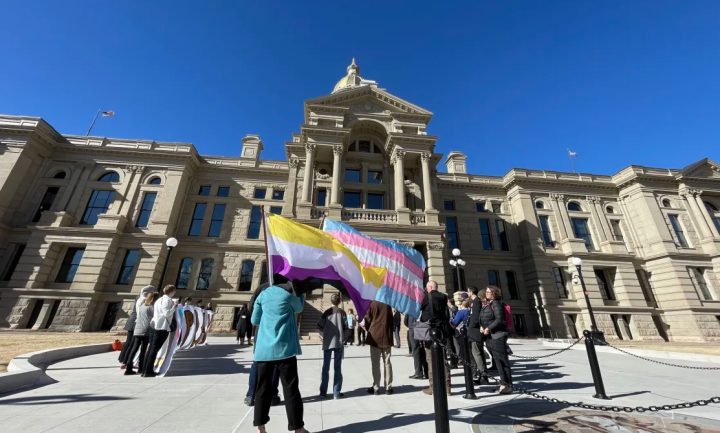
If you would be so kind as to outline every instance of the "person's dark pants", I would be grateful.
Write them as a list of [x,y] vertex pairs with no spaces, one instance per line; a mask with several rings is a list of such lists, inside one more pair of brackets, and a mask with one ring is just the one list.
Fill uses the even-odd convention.
[[135,356],[139,349],[140,353],[138,367],[138,373],[144,373],[146,355],[149,343],[149,335],[142,335],[140,336],[134,336],[132,347],[127,356],[126,364],[126,370],[132,369]]
[[146,360],[144,370],[146,376],[155,376],[154,367],[155,361],[160,350],[167,339],[170,331],[152,329],[150,332],[150,342]]
[[366,341],[366,330],[361,327],[359,327],[358,330],[358,345],[364,345]]
[[395,347],[398,348],[402,347],[401,346],[400,335],[400,329],[401,328],[397,327],[395,328],[394,329]]
[[[249,378],[248,390],[246,396],[254,399],[256,394],[257,381],[258,371],[258,366],[256,362],[253,362],[250,369]],[[279,370],[275,368],[272,379],[272,383],[274,391],[273,396],[278,396],[279,392],[278,388],[280,379],[279,374]]]
[[412,334],[410,329],[409,328],[407,332],[408,352],[411,356],[413,352],[413,343],[414,345]]
[[132,330],[127,332],[126,340],[122,347],[121,351],[119,355],[118,360],[121,364],[127,364],[127,354],[131,349],[133,344],[134,330]]
[[487,340],[492,356],[497,366],[498,373],[499,373],[502,385],[511,386],[512,384],[512,377],[507,351],[507,336],[499,338],[491,338]]
[[486,369],[487,369],[484,349],[483,346],[484,342],[475,342],[477,341],[469,341],[472,357],[477,370],[475,375],[478,376],[487,374]]
[[273,395],[273,388],[272,380],[273,372],[276,367],[279,371],[280,379],[282,383],[285,402],[286,413],[288,421],[288,430],[293,431],[304,427],[303,414],[303,404],[301,395],[299,389],[299,381],[297,367],[297,357],[292,357],[287,359],[276,361],[262,362],[258,362],[258,372],[256,398],[256,403],[254,409],[254,418],[253,425],[256,427],[265,425],[270,421],[269,412]]
[[353,345],[355,340],[355,334],[354,329],[349,329],[347,341],[346,340],[345,345]]
[[424,345],[420,342],[416,341],[412,332],[409,332],[409,339],[410,345],[412,348],[412,352],[414,364],[414,375],[420,377],[428,377],[428,365],[425,352]]

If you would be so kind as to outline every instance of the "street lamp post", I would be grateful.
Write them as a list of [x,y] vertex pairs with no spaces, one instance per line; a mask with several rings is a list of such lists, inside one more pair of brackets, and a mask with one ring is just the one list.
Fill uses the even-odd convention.
[[172,250],[178,245],[178,241],[175,237],[171,237],[166,240],[167,251],[166,258],[161,275],[160,280],[159,286],[159,290],[162,294],[163,283],[167,270],[169,263]]
[[461,252],[458,248],[452,249],[452,255],[455,257],[449,261],[450,265],[454,267],[456,272],[457,278],[457,287],[456,291],[462,291],[461,284],[460,271],[460,267],[465,266],[466,262],[461,258]]

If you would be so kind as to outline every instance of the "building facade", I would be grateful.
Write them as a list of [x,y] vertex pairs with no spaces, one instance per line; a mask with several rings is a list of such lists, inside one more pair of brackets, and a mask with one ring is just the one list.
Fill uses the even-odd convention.
[[[462,152],[435,153],[436,137],[426,132],[433,113],[388,93],[374,81],[362,79],[354,60],[331,94],[304,102],[304,123],[285,145],[286,161],[262,160],[263,140],[253,134],[243,138],[239,157],[200,156],[192,144],[62,135],[41,118],[1,115],[0,127],[0,326],[65,331],[121,330],[143,285],[159,286],[163,266],[168,265],[163,284],[176,284],[179,294],[212,303],[216,310],[215,331],[231,330],[237,308],[250,299],[251,291],[266,278],[261,208],[317,227],[323,216],[347,222],[370,236],[398,240],[419,249],[428,260],[427,277],[438,282],[442,291],[453,292],[457,286],[499,284],[512,308],[517,334],[574,337],[589,327],[589,318],[573,257],[583,258],[582,273],[599,327],[610,338],[683,341],[720,341],[720,165],[706,158],[680,170],[630,166],[611,176],[514,169],[501,177],[467,174],[467,157]],[[459,248],[466,263],[459,276],[449,264],[452,249]],[[179,241],[169,258],[164,242],[172,236]],[[444,162],[446,173],[436,170]]]

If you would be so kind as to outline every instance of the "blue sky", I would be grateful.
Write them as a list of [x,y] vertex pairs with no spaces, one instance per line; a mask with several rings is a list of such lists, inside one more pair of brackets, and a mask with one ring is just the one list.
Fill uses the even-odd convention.
[[436,152],[462,151],[467,154],[471,173],[501,175],[513,167],[571,171],[566,149],[576,150],[578,171],[609,175],[631,164],[679,168],[706,156],[720,162],[720,1],[487,1],[457,2],[421,1],[310,2],[166,1],[3,1],[3,61],[0,70],[0,113],[43,117],[61,133],[84,135],[97,109],[114,110],[117,116],[99,121],[92,134],[114,137],[192,142],[202,154],[239,156],[242,136],[259,133],[265,144],[264,158],[284,159],[284,144],[303,122],[303,100],[328,94],[354,56],[364,78],[377,80],[387,91],[435,113],[427,132],[439,136]]

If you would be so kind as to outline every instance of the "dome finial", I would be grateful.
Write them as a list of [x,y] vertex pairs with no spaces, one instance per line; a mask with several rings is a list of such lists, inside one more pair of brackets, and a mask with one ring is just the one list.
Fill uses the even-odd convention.
[[360,73],[360,69],[356,64],[355,59],[353,56],[351,64],[347,67],[347,71],[349,75],[352,72],[354,72],[354,74],[359,75]]

